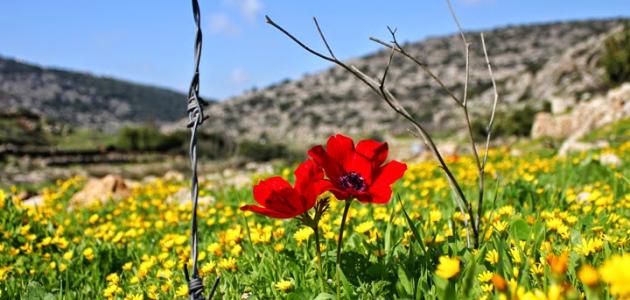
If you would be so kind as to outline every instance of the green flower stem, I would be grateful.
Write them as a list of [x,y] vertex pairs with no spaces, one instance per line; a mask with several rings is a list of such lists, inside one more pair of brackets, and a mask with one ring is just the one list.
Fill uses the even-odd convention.
[[321,250],[320,243],[319,235],[318,222],[315,222],[314,226],[313,227],[316,246],[316,250],[318,263],[318,271],[320,279],[320,288],[322,293],[324,292],[325,280],[323,275],[322,260]]
[[343,235],[346,221],[349,210],[353,199],[351,198],[346,201],[344,210],[340,227],[340,230],[338,238],[337,250],[336,265],[336,280],[337,288],[336,286],[337,295],[337,299],[340,299],[340,274],[341,254],[343,239]]

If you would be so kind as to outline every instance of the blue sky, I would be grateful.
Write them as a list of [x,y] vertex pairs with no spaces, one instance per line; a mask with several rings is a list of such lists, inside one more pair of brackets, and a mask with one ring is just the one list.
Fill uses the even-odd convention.
[[[431,36],[453,33],[455,29],[444,0],[409,1],[405,0],[322,0],[312,1],[248,0],[200,0],[204,41],[201,75],[201,93],[207,97],[222,99],[239,93],[254,86],[261,87],[289,78],[294,78],[326,68],[328,64],[304,52],[264,22],[264,15],[268,14],[278,23],[313,45],[322,49],[311,20],[311,16],[317,16],[339,58],[350,58],[377,50],[379,46],[368,40],[369,36],[387,37],[386,25],[398,27],[400,41],[416,40]],[[194,32],[190,4],[188,0],[111,0],[105,1],[36,0],[32,1],[0,1],[0,55],[43,65],[83,71],[186,91],[191,76]],[[630,16],[630,0],[453,0],[455,8],[465,29],[476,30],[514,24],[576,19]]]

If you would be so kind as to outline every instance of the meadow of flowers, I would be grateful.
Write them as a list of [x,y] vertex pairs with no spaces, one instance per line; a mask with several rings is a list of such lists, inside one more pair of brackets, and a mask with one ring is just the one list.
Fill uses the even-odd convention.
[[[323,163],[317,156],[293,176],[294,168],[279,168],[269,188],[285,187],[283,196],[271,201],[269,189],[252,193],[252,187],[238,188],[201,180],[201,197],[211,196],[214,201],[201,204],[199,211],[199,270],[208,290],[217,275],[221,278],[215,298],[227,299],[460,299],[630,299],[630,257],[629,248],[630,220],[630,165],[625,158],[630,157],[630,141],[615,147],[561,157],[542,151],[525,151],[516,155],[506,148],[491,149],[487,168],[488,184],[481,223],[481,241],[479,249],[467,246],[464,224],[467,218],[457,208],[447,181],[435,162],[406,162],[406,170],[399,180],[394,175],[386,181],[393,184],[390,198],[387,184],[377,188],[371,199],[361,193],[368,178],[344,177],[334,182],[337,187],[313,183],[332,177],[329,165],[320,170],[311,162]],[[84,179],[76,177],[62,181],[41,191],[45,201],[39,206],[24,205],[18,198],[19,188],[0,190],[0,299],[161,299],[188,298],[188,289],[182,268],[190,259],[189,231],[191,205],[168,200],[169,196],[188,186],[190,182],[158,179],[139,184],[128,198],[82,208],[68,209],[69,198],[84,185]],[[452,156],[445,158],[468,195],[475,196],[477,175],[473,158],[468,156]],[[337,241],[346,201],[339,198],[353,199],[347,213],[341,258],[337,267]],[[259,186],[270,181],[271,175],[262,174],[253,179]],[[609,164],[612,155],[622,158],[620,164]],[[343,187],[353,187],[354,193],[344,193]],[[278,207],[272,203],[290,201]]]

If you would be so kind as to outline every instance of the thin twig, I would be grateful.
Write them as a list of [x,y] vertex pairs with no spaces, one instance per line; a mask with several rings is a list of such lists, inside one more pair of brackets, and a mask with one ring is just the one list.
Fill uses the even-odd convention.
[[469,201],[468,206],[468,211],[471,217],[471,221],[473,225],[474,240],[475,248],[479,247],[479,220],[482,210],[482,206],[484,195],[484,172],[474,138],[468,107],[468,102],[467,97],[470,69],[469,63],[470,51],[470,43],[468,43],[460,22],[454,10],[450,0],[446,0],[449,11],[456,25],[464,47],[465,57],[465,73],[464,94],[462,103],[462,107],[464,114],[472,152],[475,159],[476,165],[478,172],[478,196],[477,215],[476,219],[472,213],[473,210]]
[[483,192],[484,184],[483,184],[485,168],[487,162],[489,146],[492,132],[492,128],[495,118],[496,108],[498,101],[498,93],[494,76],[487,52],[485,41],[483,33],[481,33],[480,36],[485,59],[487,65],[488,71],[493,87],[494,96],[492,109],[490,119],[488,124],[486,128],[486,141],[484,151],[484,157],[480,167],[480,196],[478,204],[477,219],[475,225],[478,231],[480,225],[479,225],[482,214],[483,202]]
[[493,101],[493,105],[489,122],[486,128],[487,135],[485,148],[485,152],[482,167],[485,168],[486,160],[487,162],[489,144],[491,137],[491,132],[493,124],[494,124],[496,109],[499,97],[496,83],[487,51],[485,41],[484,34],[480,32],[481,43],[482,41],[482,47],[490,78],[492,83],[494,96]]
[[313,16],[313,20],[320,36],[322,40],[329,52],[331,57],[334,59],[336,59],[336,57],[333,52],[326,39],[325,36],[322,31],[316,18],[314,17]]
[[450,13],[454,21],[455,22],[461,37],[464,43],[464,44],[468,44],[464,33],[462,27],[456,14],[453,8],[450,0],[446,0],[448,7]]
[[407,52],[402,47],[397,41],[395,37],[395,33],[390,33],[393,38],[392,45],[374,37],[370,37],[369,39],[388,48],[393,49],[400,53],[407,58],[411,60],[416,64],[435,81],[450,98],[454,100],[457,104],[461,106],[462,104],[458,97],[453,94],[440,79],[440,78],[431,71],[427,64],[424,63],[414,57]]
[[470,57],[470,44],[466,43],[465,46],[465,80],[464,84],[463,101],[463,106],[466,107],[468,102],[467,103],[468,95],[468,87],[470,75],[470,67],[469,63]]

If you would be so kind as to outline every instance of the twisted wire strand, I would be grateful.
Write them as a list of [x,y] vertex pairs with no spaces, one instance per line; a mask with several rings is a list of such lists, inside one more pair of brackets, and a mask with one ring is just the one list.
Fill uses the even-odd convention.
[[[183,266],[186,279],[188,282],[189,300],[203,300],[203,280],[200,278],[198,270],[198,247],[197,224],[197,219],[198,197],[199,191],[197,169],[197,128],[208,118],[204,115],[202,105],[203,101],[199,95],[199,65],[201,57],[202,45],[202,33],[200,23],[200,10],[197,0],[192,0],[193,15],[196,28],[195,46],[194,53],[194,74],[190,84],[188,95],[187,109],[189,120],[187,127],[191,129],[189,149],[189,154],[191,165],[191,190],[192,208],[191,231],[191,248],[192,274],[189,276],[187,263]],[[218,285],[219,277],[217,277],[214,284],[208,299],[212,299]]]

